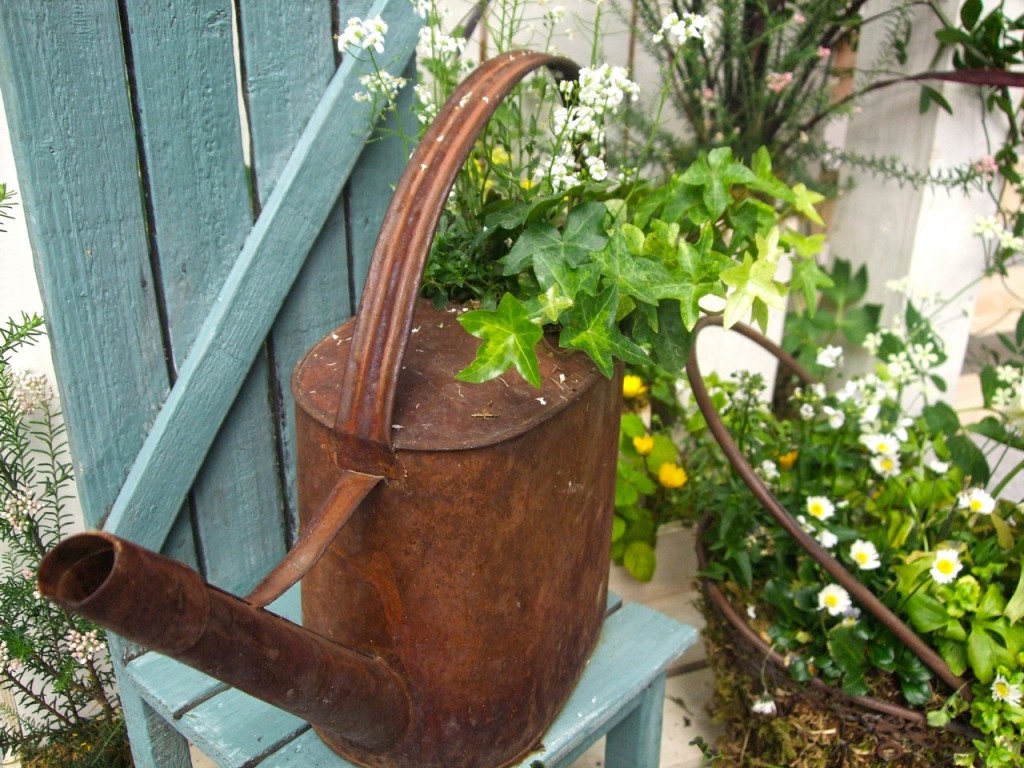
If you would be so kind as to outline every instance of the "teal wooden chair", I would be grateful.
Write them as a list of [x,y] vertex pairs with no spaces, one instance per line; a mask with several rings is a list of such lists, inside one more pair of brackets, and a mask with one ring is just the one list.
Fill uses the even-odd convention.
[[[86,521],[188,563],[219,587],[244,595],[286,551],[296,532],[293,421],[288,378],[301,353],[353,312],[381,217],[405,159],[397,140],[376,137],[369,108],[351,98],[369,63],[337,56],[333,38],[340,18],[381,14],[390,26],[383,64],[395,74],[409,73],[419,23],[408,0],[320,2],[288,0],[106,0],[5,0],[0,5],[0,83],[11,129],[22,194]],[[111,640],[135,761],[140,768],[188,767],[190,740],[223,766],[344,766],[303,723],[179,664]],[[694,640],[694,630],[633,604],[611,613],[597,651],[574,698],[529,764],[564,765],[607,732],[609,767],[657,766],[665,667]],[[284,615],[298,615],[294,590],[273,607]]]

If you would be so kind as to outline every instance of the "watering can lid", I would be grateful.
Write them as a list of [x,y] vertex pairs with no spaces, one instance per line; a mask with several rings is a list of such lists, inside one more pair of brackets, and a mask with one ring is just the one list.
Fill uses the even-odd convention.
[[[456,374],[470,363],[480,342],[469,335],[457,322],[458,308],[439,312],[423,300],[417,302],[409,343],[400,371],[392,423],[392,445],[395,450],[461,450],[496,444],[531,430],[575,401],[603,375],[585,355],[558,349],[554,344],[543,344],[539,356],[542,387],[536,389],[514,371],[481,385],[457,381]],[[299,364],[291,382],[297,406],[329,429],[334,425],[341,384],[340,372],[347,361],[354,321],[350,320],[319,341]]]

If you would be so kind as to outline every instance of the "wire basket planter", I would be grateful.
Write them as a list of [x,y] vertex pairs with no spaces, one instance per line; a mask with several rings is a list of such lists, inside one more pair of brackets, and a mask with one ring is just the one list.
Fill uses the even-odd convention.
[[[968,751],[976,731],[960,720],[951,720],[944,729],[929,726],[924,712],[880,696],[852,695],[816,676],[799,683],[788,670],[795,659],[776,650],[747,618],[746,611],[736,605],[729,583],[703,578],[702,583],[708,654],[717,676],[740,682],[743,691],[729,691],[729,684],[719,685],[725,704],[729,743],[724,755],[742,765],[903,766],[907,767],[952,765],[955,754]],[[860,608],[871,615],[916,656],[951,692],[968,690],[966,681],[955,675],[937,653],[808,533],[779,501],[742,452],[715,407],[697,363],[695,342],[686,368],[694,398],[733,471],[783,531],[838,584],[844,588]],[[770,753],[782,743],[759,738],[758,708],[750,709],[762,692],[771,709],[762,714],[776,714],[794,724],[807,754],[757,754],[763,747]],[[753,329],[739,325],[731,327],[773,355],[784,369],[806,387],[816,381],[791,355]],[[698,564],[704,572],[711,562],[704,533],[713,520],[707,515],[698,528]],[[702,319],[697,330],[722,323],[720,317]]]

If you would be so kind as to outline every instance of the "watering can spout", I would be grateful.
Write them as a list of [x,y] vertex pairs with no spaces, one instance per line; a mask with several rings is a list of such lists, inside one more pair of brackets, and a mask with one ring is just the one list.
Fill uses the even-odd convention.
[[135,642],[176,659],[308,721],[320,730],[372,750],[387,747],[401,738],[408,725],[409,700],[405,685],[381,659],[348,649],[306,629],[205,583],[199,574],[180,563],[101,531],[69,537],[46,556],[39,571],[40,593],[68,609]]

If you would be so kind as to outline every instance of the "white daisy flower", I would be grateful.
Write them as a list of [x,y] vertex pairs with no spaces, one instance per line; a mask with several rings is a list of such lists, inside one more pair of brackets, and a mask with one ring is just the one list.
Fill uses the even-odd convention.
[[1020,706],[1022,698],[1022,691],[1020,685],[1009,683],[1004,675],[998,674],[993,681],[991,688],[993,699],[997,701],[1003,701],[1015,706]]
[[851,547],[849,555],[861,570],[871,570],[879,568],[881,565],[879,554],[875,546],[872,542],[863,540],[857,540]]
[[958,550],[946,547],[937,549],[935,553],[935,560],[930,570],[930,574],[937,583],[944,584],[951,583],[957,576],[962,569],[963,565],[960,561]]
[[822,589],[818,594],[818,604],[819,610],[827,610],[830,616],[838,616],[842,615],[852,606],[852,602],[847,591],[839,585],[831,584]]
[[960,495],[958,502],[958,507],[962,509],[967,509],[969,512],[987,515],[992,513],[995,507],[995,499],[983,489],[979,488],[972,488]]
[[806,502],[806,510],[809,515],[821,521],[827,520],[833,516],[835,508],[833,502],[824,496],[810,496]]

